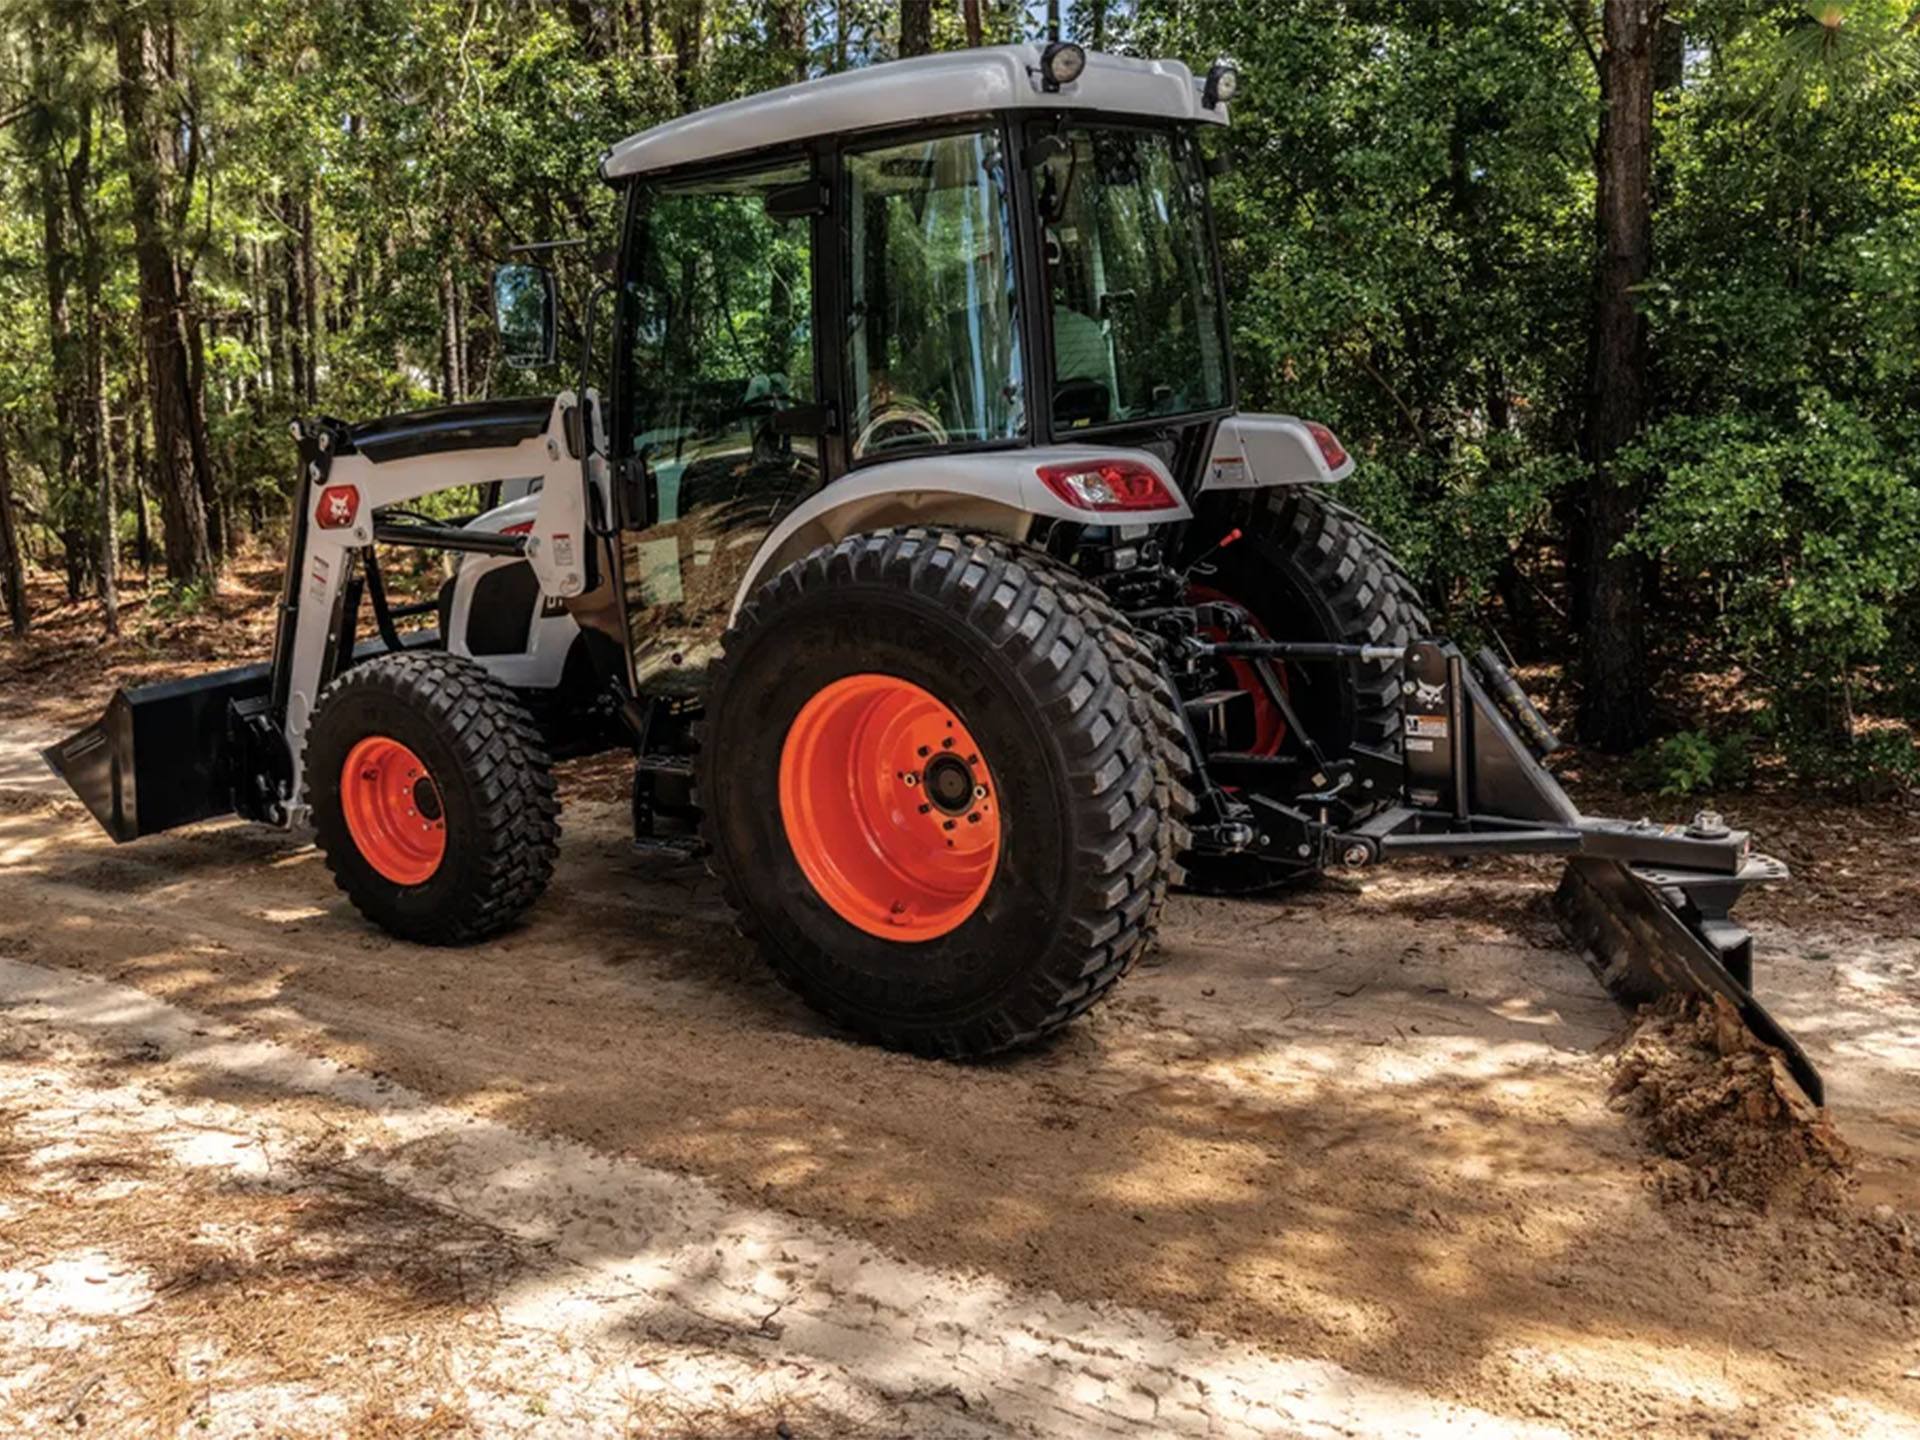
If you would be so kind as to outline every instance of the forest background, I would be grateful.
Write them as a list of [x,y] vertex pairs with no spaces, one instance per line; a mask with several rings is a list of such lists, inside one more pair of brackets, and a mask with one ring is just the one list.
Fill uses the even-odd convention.
[[1362,462],[1342,494],[1396,544],[1451,632],[1500,642],[1517,661],[1565,680],[1557,713],[1593,748],[1633,756],[1644,782],[1675,794],[1743,785],[1755,770],[1857,792],[1913,794],[1920,767],[1920,13],[1906,0],[1051,0],[0,0],[0,598],[15,634],[27,632],[49,571],[118,643],[120,595],[159,615],[202,606],[236,557],[283,544],[295,415],[363,417],[509,390],[490,317],[489,273],[513,245],[585,236],[581,256],[608,247],[615,211],[596,164],[610,142],[688,110],[795,80],[923,52],[1056,34],[1120,53],[1236,60],[1243,82],[1219,146],[1232,168],[1215,183],[1243,404],[1327,421]]

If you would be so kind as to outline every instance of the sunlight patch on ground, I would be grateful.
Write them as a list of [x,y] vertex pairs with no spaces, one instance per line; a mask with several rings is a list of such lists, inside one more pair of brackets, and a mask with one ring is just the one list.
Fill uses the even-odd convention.
[[[967,1419],[1078,1439],[1152,1424],[1156,1433],[1252,1437],[1326,1428],[1408,1436],[1546,1436],[1559,1431],[1450,1404],[1322,1362],[1297,1359],[1176,1328],[1146,1311],[1077,1305],[1011,1288],[998,1280],[907,1265],[867,1245],[785,1215],[735,1206],[701,1183],[560,1141],[508,1130],[327,1062],[309,1059],[119,986],[0,960],[0,994],[14,1012],[107,1043],[159,1048],[175,1069],[259,1088],[264,1097],[310,1095],[363,1112],[354,1126],[333,1126],[346,1148],[340,1164],[444,1213],[543,1249],[550,1258],[508,1283],[495,1299],[503,1318],[589,1347],[618,1345],[621,1336],[670,1325],[738,1338],[720,1345],[788,1359],[802,1357],[852,1394],[964,1395]],[[202,1132],[230,1143],[231,1132],[262,1124],[226,1104],[198,1101]],[[239,1170],[246,1147],[210,1140],[186,1153]]]

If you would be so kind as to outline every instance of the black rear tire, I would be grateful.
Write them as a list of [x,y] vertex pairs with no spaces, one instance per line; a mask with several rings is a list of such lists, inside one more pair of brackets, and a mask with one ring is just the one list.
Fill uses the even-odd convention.
[[[1429,633],[1429,623],[1414,583],[1380,536],[1351,511],[1313,488],[1283,487],[1235,494],[1209,506],[1193,533],[1203,549],[1235,527],[1243,538],[1216,554],[1203,581],[1245,607],[1274,639],[1403,646]],[[1402,744],[1399,696],[1403,669],[1399,662],[1349,661],[1292,668],[1289,694],[1306,728],[1329,758],[1338,759],[1358,746],[1398,755]],[[1185,861],[1188,888],[1207,894],[1248,895],[1296,884],[1316,873],[1311,868],[1248,855],[1189,855]]]
[[[976,1057],[1035,1040],[1090,1008],[1149,945],[1174,865],[1175,796],[1152,716],[1163,700],[1145,686],[1124,617],[1050,557],[999,539],[930,528],[860,535],[816,550],[761,587],[736,617],[711,678],[696,773],[712,867],[746,932],[784,983],[836,1023],[888,1046],[947,1058]],[[998,859],[978,904],[949,932],[928,938],[883,937],[849,921],[809,880],[782,814],[783,747],[805,705],[840,681],[863,674],[909,681],[949,708],[975,740],[1003,804]]]
[[[514,923],[544,893],[558,850],[558,805],[550,762],[532,718],[510,690],[470,660],[437,651],[390,654],[354,667],[324,691],[305,739],[304,775],[317,841],[337,882],[361,914],[397,937],[434,945],[462,944],[494,935]],[[398,884],[377,870],[356,842],[345,816],[342,794],[343,766],[357,744],[370,737],[391,737],[419,757],[430,771],[445,825],[445,852],[436,870],[420,884]]]

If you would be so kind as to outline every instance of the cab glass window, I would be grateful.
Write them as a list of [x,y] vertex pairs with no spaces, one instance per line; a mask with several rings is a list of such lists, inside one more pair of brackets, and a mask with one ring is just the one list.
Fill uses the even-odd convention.
[[879,458],[923,448],[986,444],[1016,438],[1025,425],[1006,162],[998,132],[980,131],[924,139],[847,153],[849,435],[853,459]]
[[1051,139],[1050,152],[1032,173],[1041,224],[1052,321],[1052,408],[1056,431],[1219,409],[1227,403],[1227,368],[1223,316],[1209,244],[1202,173],[1189,139],[1166,131],[1098,126],[1064,128]]
[[649,467],[656,495],[655,522],[671,522],[703,504],[752,499],[780,508],[816,486],[819,477],[816,441],[779,434],[772,419],[782,409],[813,401],[810,221],[769,216],[767,196],[808,177],[807,167],[797,164],[753,173],[663,186],[646,198],[640,270],[630,290],[631,447]]
[[780,412],[814,401],[811,221],[770,200],[809,177],[811,168],[799,164],[663,184],[637,196],[639,230],[625,300],[628,451],[643,468],[652,498],[646,529],[622,532],[621,550],[634,674],[646,694],[697,696],[718,650],[735,590],[757,549],[781,519],[823,483],[817,440],[779,424]]

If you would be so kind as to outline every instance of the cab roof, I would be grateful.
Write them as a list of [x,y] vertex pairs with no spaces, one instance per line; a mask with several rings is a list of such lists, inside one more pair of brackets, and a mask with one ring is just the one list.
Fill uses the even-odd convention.
[[1181,61],[1134,59],[1090,52],[1081,78],[1055,91],[1045,90],[1041,77],[1041,45],[1026,44],[952,51],[886,63],[806,81],[704,109],[641,132],[614,145],[601,161],[601,173],[607,180],[619,180],[836,134],[1019,108],[1083,110],[1166,120],[1225,124],[1226,106],[1204,107],[1201,83]]

